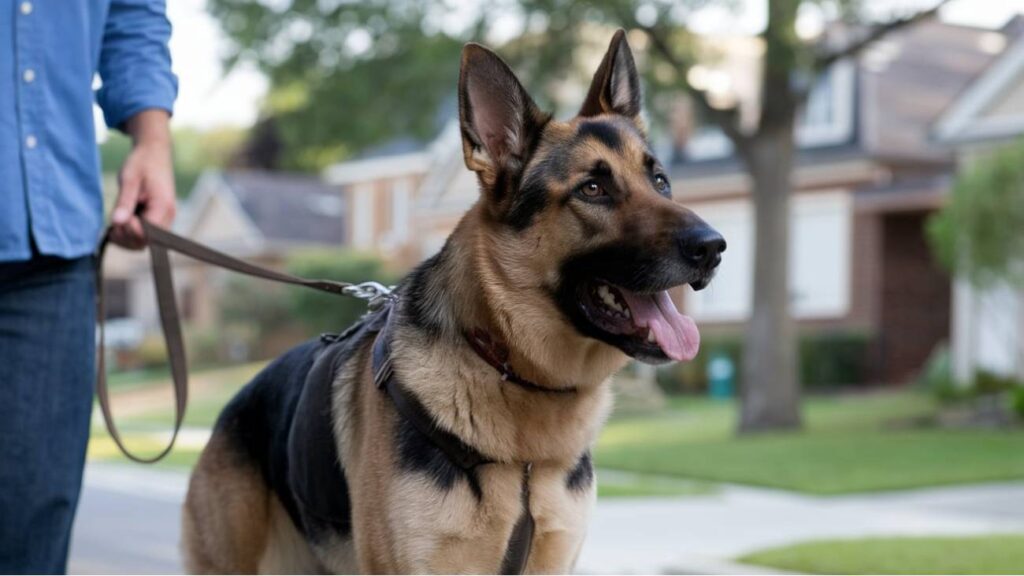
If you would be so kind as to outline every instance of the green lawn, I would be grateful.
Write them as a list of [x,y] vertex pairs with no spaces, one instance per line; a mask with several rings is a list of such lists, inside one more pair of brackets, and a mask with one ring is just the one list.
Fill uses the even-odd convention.
[[711,483],[661,476],[655,476],[632,473],[625,473],[617,471],[599,470],[597,474],[598,494],[599,498],[658,497],[691,496],[712,494],[717,490],[717,486]]
[[806,431],[799,433],[780,433],[738,438],[733,433],[736,417],[735,404],[704,399],[674,399],[669,410],[659,415],[613,419],[602,433],[596,453],[598,467],[674,476],[713,482],[733,482],[796,490],[820,495],[1024,478],[1024,430],[1006,431],[916,429],[894,427],[892,423],[930,414],[937,409],[931,398],[911,391],[868,395],[808,398],[805,403]]
[[743,563],[761,565],[788,571],[823,574],[1024,574],[1024,535],[993,535],[974,537],[902,537],[808,542],[754,553],[739,559]]
[[[118,427],[129,449],[143,456],[153,455],[165,446],[173,426],[173,398],[170,382],[150,373],[137,373],[139,380],[131,380],[127,374],[122,376],[120,386],[114,393],[114,413]],[[202,370],[189,375],[191,381],[207,380],[213,384],[192,388],[183,426],[187,429],[210,429],[225,405],[243,385],[247,383],[263,366],[262,361],[226,368]],[[117,394],[134,392],[147,387],[158,387],[166,390],[166,402],[161,408],[134,414],[119,414]],[[101,460],[124,460],[100,420],[94,420],[89,447],[89,458]],[[156,466],[178,469],[190,469],[194,464],[201,450],[199,446],[180,440],[173,451]]]
[[151,368],[127,371],[113,372],[109,373],[107,379],[110,389],[116,391],[132,390],[169,380],[169,369],[165,367],[162,368]]
[[[158,437],[152,437],[141,433],[134,429],[130,429],[121,434],[129,450],[142,457],[149,457],[155,455],[166,446],[170,434],[169,429]],[[88,458],[91,460],[108,461],[134,465],[121,454],[104,429],[93,428],[88,449]],[[179,441],[168,455],[153,467],[175,470],[191,470],[198,458],[202,447],[188,445]]]

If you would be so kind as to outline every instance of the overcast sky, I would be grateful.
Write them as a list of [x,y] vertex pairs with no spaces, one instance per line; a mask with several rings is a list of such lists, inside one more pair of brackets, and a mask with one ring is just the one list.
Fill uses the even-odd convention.
[[[207,129],[223,125],[245,126],[251,124],[257,113],[268,83],[253,69],[239,69],[224,78],[220,62],[225,40],[216,22],[205,10],[206,0],[172,0],[167,3],[169,17],[174,27],[171,48],[175,71],[179,77],[180,85],[174,120],[175,125]],[[987,27],[999,27],[1016,13],[1024,13],[1024,0],[956,0],[942,12],[943,19],[952,22]],[[717,9],[706,10],[690,21],[691,26],[703,33],[722,31],[756,33],[764,20],[765,0],[745,0],[748,7],[739,14]],[[882,6],[927,4],[928,0],[884,0]]]

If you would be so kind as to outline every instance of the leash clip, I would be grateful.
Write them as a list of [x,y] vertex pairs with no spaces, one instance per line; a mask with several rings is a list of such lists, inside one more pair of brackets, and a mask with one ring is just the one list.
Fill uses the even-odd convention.
[[381,309],[394,298],[393,294],[394,286],[386,286],[374,281],[369,281],[351,285],[345,287],[342,292],[346,295],[367,301],[369,309],[375,311]]

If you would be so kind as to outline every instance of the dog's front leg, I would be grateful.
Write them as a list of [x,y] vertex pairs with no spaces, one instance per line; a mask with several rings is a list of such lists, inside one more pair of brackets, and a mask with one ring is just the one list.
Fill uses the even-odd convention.
[[586,529],[596,498],[596,488],[591,471],[582,481],[562,466],[535,466],[531,486],[531,511],[536,521],[536,529],[527,572],[534,574],[566,574],[572,572],[585,537]]

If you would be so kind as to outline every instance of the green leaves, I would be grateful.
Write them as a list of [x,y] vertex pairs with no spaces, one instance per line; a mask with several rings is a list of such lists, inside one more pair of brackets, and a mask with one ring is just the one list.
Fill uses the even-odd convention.
[[230,66],[242,61],[252,62],[271,80],[271,91],[265,104],[264,115],[274,117],[277,134],[283,145],[282,168],[316,170],[355,152],[398,136],[430,140],[438,129],[438,112],[447,98],[454,96],[461,45],[466,38],[430,24],[444,18],[448,11],[446,2],[424,0],[351,2],[312,0],[266,1],[210,0],[209,10],[219,19],[232,44],[224,62]]
[[986,286],[998,281],[1005,281],[1024,286],[1024,180],[1024,140],[996,150],[976,155],[972,163],[960,171],[949,204],[929,222],[928,233],[934,252],[944,265],[979,286]]
[[[368,255],[336,250],[311,250],[293,257],[288,264],[288,272],[308,278],[323,278],[356,283],[373,280],[385,285],[395,284],[397,277],[383,267],[381,260]],[[367,303],[362,300],[302,289],[290,289],[288,305],[291,317],[301,323],[306,332],[313,334],[327,332],[342,332],[362,316],[367,310]]]
[[[601,52],[609,39],[595,23],[611,28],[629,24],[636,14],[647,15],[672,27],[674,40],[689,37],[680,23],[688,8],[708,1],[670,2],[666,0],[611,0],[580,2],[573,0],[517,0],[457,4],[448,0],[373,0],[357,2],[337,0],[209,0],[209,10],[218,19],[231,42],[224,63],[229,67],[243,61],[255,64],[271,81],[271,90],[264,105],[264,115],[272,117],[283,155],[279,168],[315,170],[394,138],[410,137],[427,141],[436,135],[449,108],[453,113],[461,47],[469,39],[497,45],[503,58],[511,64],[541,106],[567,114],[579,108],[581,96],[566,89],[570,83],[585,86],[597,65],[583,56]],[[647,99],[651,103],[670,90],[678,90],[678,77],[656,81],[641,61],[641,72],[647,74]],[[647,107],[657,118],[669,105]]]

